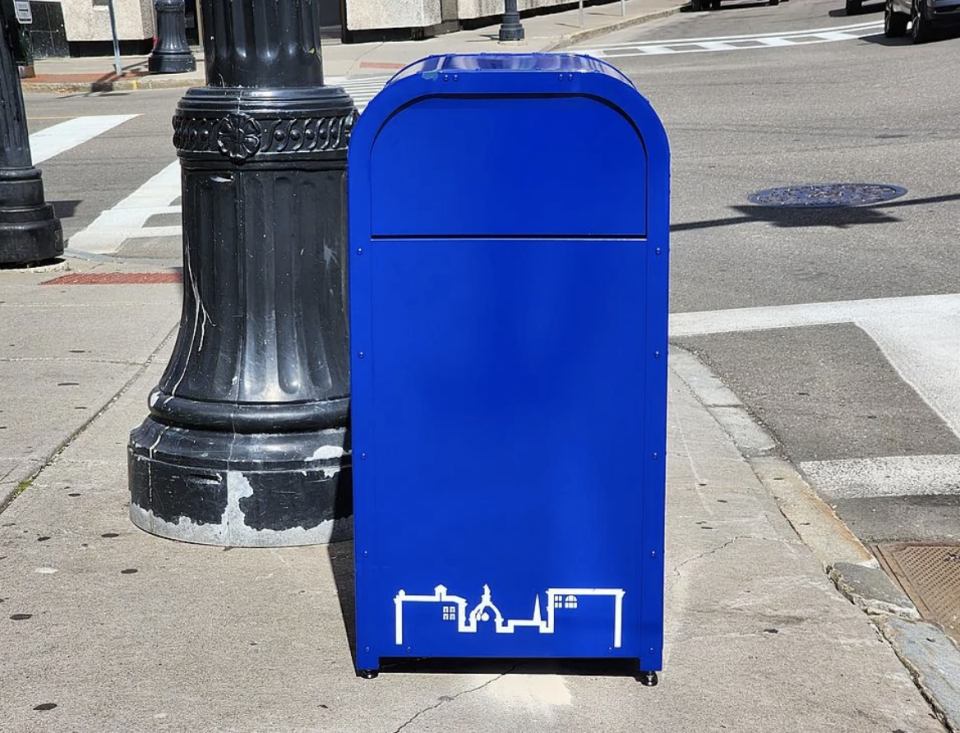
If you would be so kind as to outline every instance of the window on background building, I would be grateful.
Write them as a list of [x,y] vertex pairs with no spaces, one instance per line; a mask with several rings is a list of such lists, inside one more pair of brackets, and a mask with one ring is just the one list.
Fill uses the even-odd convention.
[[568,595],[564,600],[564,607],[568,609],[573,609],[577,608],[578,604],[578,600],[576,596],[572,595]]
[[445,606],[443,609],[443,620],[456,620],[456,608],[453,606]]
[[553,608],[563,608],[563,597],[560,595],[555,595],[553,598]]

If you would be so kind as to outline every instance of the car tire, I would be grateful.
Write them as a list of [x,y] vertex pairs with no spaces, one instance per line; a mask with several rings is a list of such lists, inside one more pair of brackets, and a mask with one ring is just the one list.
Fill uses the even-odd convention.
[[906,14],[893,11],[892,7],[892,3],[888,1],[885,6],[884,21],[884,34],[886,38],[893,38],[902,37],[906,35],[909,18]]
[[846,15],[854,15],[862,13],[862,0],[846,0],[845,5],[845,9]]
[[709,0],[691,0],[691,9],[695,12],[699,12],[705,9],[705,5],[709,5]]
[[921,9],[916,0],[913,2],[913,11],[911,17],[912,22],[910,31],[911,39],[914,44],[926,43],[932,39],[932,29],[929,21],[924,17]]
[[719,10],[720,8],[721,0],[711,0],[710,6],[712,10]]
[[780,0],[769,0],[769,4],[772,6],[775,6],[779,4]]

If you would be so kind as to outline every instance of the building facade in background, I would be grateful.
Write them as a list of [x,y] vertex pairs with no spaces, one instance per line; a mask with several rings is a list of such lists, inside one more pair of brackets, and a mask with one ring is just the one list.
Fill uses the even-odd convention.
[[[359,42],[378,39],[423,38],[460,29],[465,24],[496,23],[503,12],[504,0],[320,0],[321,23],[326,36],[341,38],[345,42]],[[108,0],[29,0],[34,20],[29,32],[34,58],[97,55],[113,55]],[[113,0],[122,54],[145,54],[153,48],[155,30],[155,13],[152,0]],[[200,41],[199,0],[186,0],[187,37],[191,44],[198,45]],[[517,0],[520,11],[575,6],[571,0]]]

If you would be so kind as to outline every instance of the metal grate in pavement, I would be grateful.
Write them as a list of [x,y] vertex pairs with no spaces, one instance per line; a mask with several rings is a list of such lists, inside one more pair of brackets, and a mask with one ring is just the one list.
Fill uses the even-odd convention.
[[926,620],[940,625],[945,632],[960,643],[960,544],[904,543],[893,543],[875,546],[876,554],[887,571],[896,579]]
[[178,272],[155,272],[151,273],[82,273],[66,275],[40,283],[43,285],[107,285],[130,284],[155,284],[178,283],[182,282],[182,274]]

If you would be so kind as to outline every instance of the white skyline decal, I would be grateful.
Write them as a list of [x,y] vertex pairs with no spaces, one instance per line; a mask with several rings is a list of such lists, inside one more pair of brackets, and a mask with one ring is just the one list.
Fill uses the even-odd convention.
[[458,633],[477,633],[481,623],[492,622],[497,634],[513,634],[517,628],[537,628],[540,634],[554,634],[557,611],[565,615],[578,609],[581,597],[610,597],[613,601],[612,616],[613,648],[620,648],[622,640],[622,601],[625,593],[624,589],[600,588],[548,588],[545,592],[547,600],[546,619],[543,618],[540,593],[535,597],[532,617],[528,619],[505,619],[493,601],[490,587],[485,584],[480,602],[468,612],[466,599],[460,596],[448,594],[446,586],[436,585],[433,595],[420,595],[408,594],[401,588],[394,599],[396,620],[395,641],[398,646],[403,644],[404,605],[410,603],[433,603],[441,605],[441,623],[456,621]]

